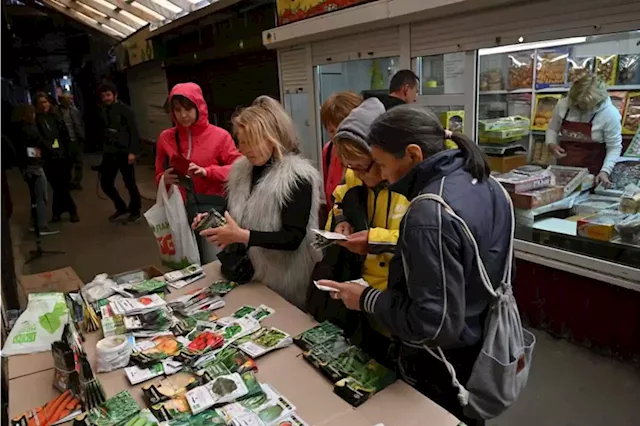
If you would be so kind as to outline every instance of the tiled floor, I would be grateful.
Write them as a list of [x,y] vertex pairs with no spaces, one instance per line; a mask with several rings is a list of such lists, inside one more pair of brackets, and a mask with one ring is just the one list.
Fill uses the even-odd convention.
[[[562,340],[557,340],[543,332],[536,332],[538,340],[528,386],[518,402],[505,415],[487,423],[492,426],[516,425],[521,426],[639,426],[640,422],[637,410],[640,405],[640,372],[637,368],[601,356]],[[100,272],[116,272],[128,270],[139,266],[159,263],[155,240],[144,220],[133,225],[110,224],[107,219],[114,209],[109,201],[100,199],[96,193],[97,173],[89,171],[89,165],[99,162],[97,157],[87,157],[84,190],[72,193],[78,205],[82,221],[78,224],[61,223],[61,234],[44,238],[44,249],[64,250],[67,254],[46,257],[24,267],[18,267],[18,272],[27,273],[39,272],[71,265],[85,282]],[[27,187],[16,172],[10,172],[10,178],[14,207],[12,222],[12,235],[17,249],[23,254],[34,247],[33,237],[28,233],[29,211]],[[143,203],[146,209],[151,206],[155,197],[154,173],[148,166],[139,166],[136,171],[142,195],[151,198]],[[119,187],[124,196],[126,192],[119,179]]]

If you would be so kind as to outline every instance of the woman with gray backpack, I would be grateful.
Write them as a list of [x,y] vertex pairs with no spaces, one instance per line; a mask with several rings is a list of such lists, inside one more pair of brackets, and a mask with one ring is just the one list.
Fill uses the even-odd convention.
[[[491,178],[485,157],[473,142],[463,135],[444,130],[434,113],[424,107],[406,105],[395,108],[382,115],[372,124],[369,135],[373,158],[394,191],[406,196],[411,203],[402,222],[395,254],[390,263],[388,289],[381,291],[351,283],[319,282],[338,290],[332,294],[350,309],[360,310],[373,317],[391,332],[396,347],[391,355],[396,360],[398,373],[407,382],[468,425],[483,425],[485,419],[496,417],[512,404],[526,384],[535,338],[522,327],[511,288],[513,261],[514,216],[510,198],[499,183]],[[446,149],[445,142],[449,138],[459,146],[456,150]]]

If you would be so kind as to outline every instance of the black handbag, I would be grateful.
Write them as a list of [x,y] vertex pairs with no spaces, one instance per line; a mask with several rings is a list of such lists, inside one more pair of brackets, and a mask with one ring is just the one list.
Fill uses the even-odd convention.
[[229,245],[223,250],[217,254],[218,259],[221,263],[221,272],[227,279],[242,284],[246,283],[252,280],[255,271],[248,254],[248,248],[243,244],[239,243],[235,243]]

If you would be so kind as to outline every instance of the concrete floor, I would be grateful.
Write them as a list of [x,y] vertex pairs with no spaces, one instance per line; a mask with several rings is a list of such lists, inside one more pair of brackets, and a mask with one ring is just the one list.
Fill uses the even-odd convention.
[[[598,426],[602,425],[633,426],[640,425],[637,409],[640,402],[640,372],[636,367],[604,357],[565,341],[556,339],[541,331],[535,331],[538,340],[528,385],[518,401],[505,415],[487,423],[492,426],[516,425],[521,426]],[[82,220],[78,225],[64,222],[60,225],[61,234],[43,238],[43,249],[66,251],[64,255],[47,256],[23,267],[21,259],[34,247],[33,236],[28,233],[29,214],[28,191],[26,185],[15,171],[10,172],[10,185],[14,202],[14,212],[11,225],[16,254],[17,274],[36,273],[71,265],[85,282],[100,272],[116,273],[145,265],[158,265],[158,250],[153,236],[144,220],[134,225],[110,224],[106,218],[114,211],[110,200],[100,200],[96,194],[97,173],[89,171],[89,165],[98,163],[99,157],[87,157],[84,190],[72,192]],[[138,166],[137,171],[139,186],[144,197],[155,199],[155,188],[152,169],[147,166]],[[126,192],[119,178],[120,192],[126,200]],[[144,211],[154,203],[146,199],[143,203]]]

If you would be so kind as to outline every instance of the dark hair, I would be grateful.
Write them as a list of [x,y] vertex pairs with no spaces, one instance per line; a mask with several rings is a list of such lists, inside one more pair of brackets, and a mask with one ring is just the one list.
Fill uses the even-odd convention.
[[23,123],[34,124],[34,118],[35,108],[31,104],[23,103],[16,106],[12,112],[12,123]]
[[100,94],[108,92],[112,92],[115,96],[118,92],[117,86],[114,83],[110,82],[103,82],[99,87],[98,93]]
[[393,93],[399,91],[404,85],[408,85],[412,88],[418,84],[419,80],[418,76],[411,70],[405,69],[397,72],[391,79],[389,89],[389,93]]
[[[370,144],[377,146],[381,149],[399,158],[404,156],[407,146],[414,144],[420,147],[425,159],[445,150],[445,131],[437,117],[429,108],[413,105],[401,105],[391,109],[379,117],[372,123],[368,139]],[[451,137],[463,154],[465,161],[465,168],[472,176],[480,181],[487,179],[490,173],[490,168],[483,152],[478,148],[476,144],[463,134],[454,132]]]
[[197,111],[197,107],[195,103],[193,102],[188,98],[182,95],[175,95],[171,97],[171,110],[175,109],[175,105],[179,105],[185,109],[189,110],[190,109],[196,109]]
[[37,105],[39,99],[44,98],[49,102],[51,103],[51,101],[50,97],[47,93],[43,92],[37,92],[34,97],[33,100],[34,105]]

